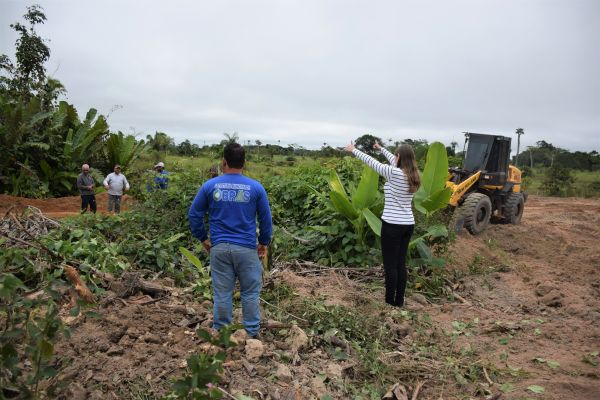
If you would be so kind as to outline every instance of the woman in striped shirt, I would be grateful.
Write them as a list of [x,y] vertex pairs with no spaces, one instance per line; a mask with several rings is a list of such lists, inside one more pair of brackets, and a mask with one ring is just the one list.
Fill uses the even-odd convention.
[[412,197],[420,185],[420,179],[415,157],[412,147],[407,144],[401,144],[393,154],[376,142],[373,147],[384,155],[390,165],[381,163],[372,157],[356,149],[352,141],[345,149],[350,152],[378,173],[385,178],[384,191],[385,204],[382,219],[381,241],[382,253],[385,275],[385,300],[388,304],[399,307],[404,306],[404,296],[407,279],[407,272],[405,261],[410,239],[414,229],[414,217],[412,211]]

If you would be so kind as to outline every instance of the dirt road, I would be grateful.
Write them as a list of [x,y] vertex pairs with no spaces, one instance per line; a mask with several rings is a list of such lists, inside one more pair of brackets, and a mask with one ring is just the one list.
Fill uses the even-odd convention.
[[[29,205],[40,209],[46,215],[51,218],[62,218],[78,214],[81,206],[81,196],[73,196],[56,198],[40,199],[32,199],[12,196],[4,194],[0,194],[0,216],[3,216],[11,207],[14,211],[21,212]],[[97,205],[97,211],[101,213],[107,213],[108,194],[105,192],[96,195]],[[129,207],[130,200],[129,196],[125,195],[122,200],[122,209],[125,210]]]

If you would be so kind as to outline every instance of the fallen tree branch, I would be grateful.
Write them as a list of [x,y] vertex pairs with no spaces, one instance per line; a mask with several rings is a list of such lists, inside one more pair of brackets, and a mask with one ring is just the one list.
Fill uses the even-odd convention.
[[418,382],[417,382],[416,386],[412,395],[411,400],[417,400],[418,396],[419,393],[422,388],[426,382],[427,381],[420,381]]
[[308,323],[310,322],[307,320],[290,313],[273,304],[272,304],[265,300],[261,298],[260,300],[266,304],[279,310],[291,316],[292,317],[305,322]]
[[492,386],[494,385],[494,382],[491,380],[485,367],[483,367],[483,370],[484,376],[487,382]]
[[43,249],[33,245],[33,244],[22,239],[10,236],[2,232],[0,232],[0,236],[2,236],[8,239],[25,245],[29,247],[33,247],[39,250],[43,250]]
[[283,225],[277,225],[277,228],[281,229],[284,233],[301,243],[304,244],[311,244],[312,242],[310,240],[298,237],[292,234],[291,232],[287,231]]
[[86,285],[81,279],[75,268],[69,265],[64,265],[64,272],[67,278],[74,286],[76,291],[82,299],[89,303],[95,303],[95,299],[94,296]]
[[454,291],[451,287],[447,286],[445,286],[446,290],[454,297],[460,301],[461,303],[466,305],[471,306],[472,304]]

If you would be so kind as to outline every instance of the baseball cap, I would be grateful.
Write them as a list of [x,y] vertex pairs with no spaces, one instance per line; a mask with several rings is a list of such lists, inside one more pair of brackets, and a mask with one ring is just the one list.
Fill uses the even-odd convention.
[[153,167],[155,168],[160,167],[164,168],[164,166],[165,166],[163,162],[159,162]]

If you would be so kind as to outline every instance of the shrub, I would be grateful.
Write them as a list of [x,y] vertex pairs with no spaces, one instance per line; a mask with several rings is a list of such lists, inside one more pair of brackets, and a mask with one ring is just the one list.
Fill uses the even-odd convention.
[[544,175],[544,179],[541,186],[542,191],[547,195],[552,196],[566,196],[575,181],[575,177],[572,175],[572,171],[570,169],[556,165],[547,169]]

